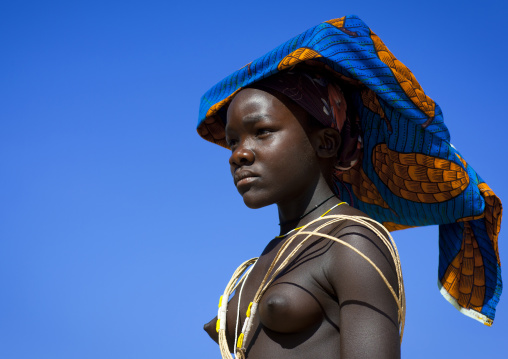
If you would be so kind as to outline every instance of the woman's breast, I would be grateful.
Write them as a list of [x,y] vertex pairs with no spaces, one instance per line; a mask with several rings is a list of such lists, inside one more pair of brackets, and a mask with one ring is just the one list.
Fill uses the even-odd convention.
[[265,293],[260,301],[259,310],[259,319],[263,326],[273,331],[281,333],[297,333],[315,326],[322,322],[324,316],[323,307],[319,300],[318,296],[312,292],[311,286],[298,284],[287,281],[281,281],[273,284]]

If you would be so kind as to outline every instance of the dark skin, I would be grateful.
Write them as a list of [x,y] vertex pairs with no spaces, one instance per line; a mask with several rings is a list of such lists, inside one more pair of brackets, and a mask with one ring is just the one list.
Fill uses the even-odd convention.
[[[400,358],[400,341],[398,329],[396,302],[378,273],[362,258],[347,247],[316,235],[306,243],[289,265],[276,279],[262,297],[252,330],[246,344],[246,356],[251,359],[264,358],[342,358]],[[340,144],[340,136],[336,129],[317,127],[304,111],[281,95],[269,93],[259,89],[248,88],[239,92],[228,107],[226,136],[232,151],[230,164],[235,184],[246,205],[253,209],[277,203],[282,234],[312,221],[341,200],[334,196],[316,210],[302,219],[298,218],[332,195],[330,187],[333,167]],[[370,230],[351,221],[344,221],[322,231],[349,243],[366,255],[377,265],[396,291],[398,287],[394,265],[388,250],[379,238]],[[251,273],[242,292],[239,331],[243,324],[247,308],[278,250],[288,237],[270,240]],[[238,290],[228,304],[227,333],[229,347],[233,350],[234,332],[238,301]],[[335,208],[330,214],[367,216],[361,212],[345,204]],[[203,327],[214,341],[218,341],[215,318]]]

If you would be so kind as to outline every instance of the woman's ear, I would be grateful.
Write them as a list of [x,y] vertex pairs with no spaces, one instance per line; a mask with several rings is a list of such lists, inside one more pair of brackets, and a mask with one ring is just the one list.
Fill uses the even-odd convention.
[[324,158],[329,158],[336,157],[340,147],[341,143],[341,138],[340,133],[336,129],[330,128],[323,128],[318,130],[313,133],[313,145],[316,152],[319,157]]

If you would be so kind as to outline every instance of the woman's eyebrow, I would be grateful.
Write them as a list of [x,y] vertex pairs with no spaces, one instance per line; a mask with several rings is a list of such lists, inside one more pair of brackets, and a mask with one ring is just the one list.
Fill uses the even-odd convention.
[[[243,117],[242,120],[243,125],[253,125],[258,122],[271,119],[271,116],[270,116],[266,114],[251,114]],[[226,133],[232,129],[229,127],[229,123],[226,123],[225,127],[225,131]]]
[[264,120],[268,120],[272,117],[266,114],[252,114],[250,115],[246,115],[246,116],[242,118],[243,123],[249,125],[249,124],[253,124],[260,121]]

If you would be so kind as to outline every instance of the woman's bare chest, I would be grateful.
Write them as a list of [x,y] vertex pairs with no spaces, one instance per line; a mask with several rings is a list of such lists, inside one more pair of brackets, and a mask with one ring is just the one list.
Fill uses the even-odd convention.
[[[325,241],[319,241],[302,248],[299,252],[270,283],[260,299],[256,318],[253,319],[254,327],[262,327],[276,333],[296,333],[305,331],[320,324],[325,317],[336,316],[338,321],[338,308],[334,294],[323,275],[324,258],[330,244]],[[264,278],[272,263],[278,249],[276,245],[273,249],[262,255],[254,266],[243,286],[241,284],[237,289],[235,295],[228,305],[227,323],[229,335],[234,335],[234,328],[241,330],[249,306],[263,282],[271,278]],[[276,262],[275,267],[279,267]],[[336,313],[329,313],[334,312],[337,307]]]

